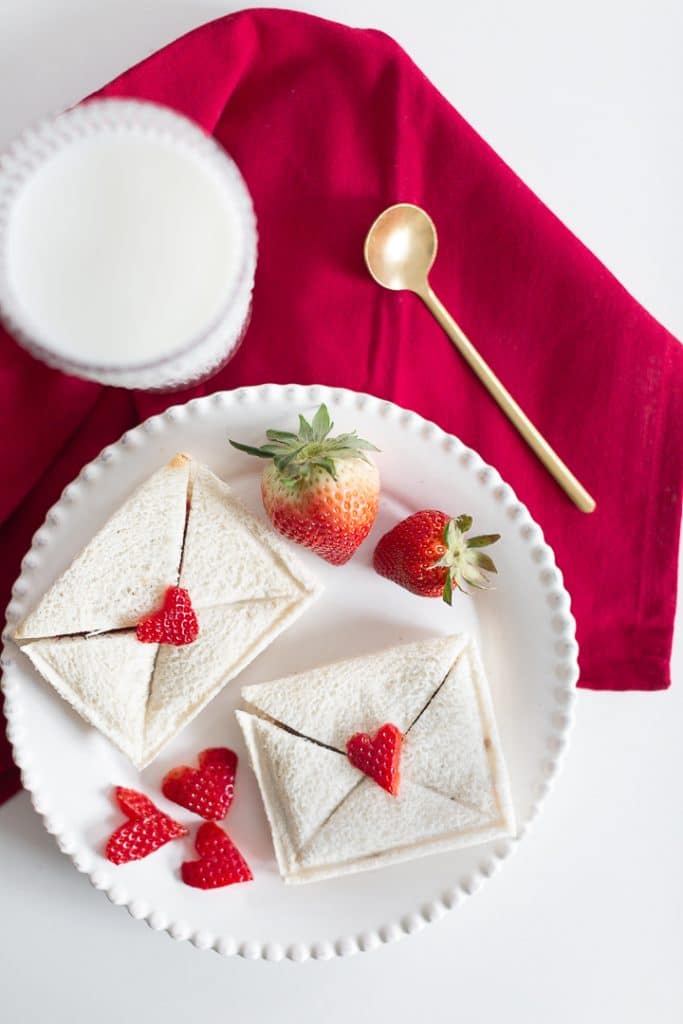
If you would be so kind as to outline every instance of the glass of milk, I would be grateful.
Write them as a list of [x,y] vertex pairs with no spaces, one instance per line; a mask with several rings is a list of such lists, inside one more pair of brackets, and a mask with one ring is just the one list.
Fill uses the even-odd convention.
[[75,108],[23,135],[0,158],[0,316],[17,341],[40,359],[68,373],[122,387],[166,390],[188,386],[212,374],[231,357],[240,342],[249,318],[257,250],[256,224],[250,195],[238,168],[225,151],[196,125],[168,109],[138,101],[94,100]]

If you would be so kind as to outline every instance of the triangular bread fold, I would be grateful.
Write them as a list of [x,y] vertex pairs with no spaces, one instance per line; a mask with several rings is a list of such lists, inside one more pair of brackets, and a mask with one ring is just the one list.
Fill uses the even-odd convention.
[[405,776],[469,808],[477,814],[479,826],[499,826],[510,831],[514,830],[514,820],[507,776],[500,752],[500,746],[488,688],[476,650],[470,642],[460,655],[446,678],[407,735],[402,756],[401,769]]
[[207,703],[233,678],[240,672],[301,614],[307,603],[302,599],[274,598],[196,609],[200,633],[193,643],[184,646],[160,645],[148,699],[143,759],[145,764],[151,761],[165,743],[198,714]]
[[196,609],[224,603],[277,597],[295,599],[306,593],[317,593],[318,587],[280,539],[244,507],[228,485],[205,466],[193,463],[190,505],[179,586],[188,590]]
[[190,462],[188,456],[178,455],[167,465],[157,471],[130,495],[49,589],[35,608],[19,626],[14,636],[19,640],[125,629],[136,625],[144,615],[160,605],[166,589],[177,583],[183,546]]
[[140,644],[132,631],[87,637],[67,637],[38,640],[23,646],[22,650],[63,699],[70,703],[81,716],[106,736],[139,767],[141,766],[147,699],[158,648],[156,644]]
[[344,752],[349,737],[357,732],[374,733],[383,723],[390,722],[406,733],[443,681],[466,643],[464,634],[451,637],[437,637],[411,643],[361,657],[352,658],[279,680],[245,687],[242,691],[243,701],[262,714],[305,736]]
[[355,872],[434,852],[433,845],[447,844],[449,849],[474,841],[469,832],[477,823],[478,814],[430,789],[406,779],[402,781],[398,796],[392,796],[366,777],[339,806],[298,855],[300,878],[294,873],[287,881],[308,881]]
[[276,857],[281,874],[286,876],[296,871],[299,852],[354,789],[362,783],[363,776],[339,753],[288,732],[270,722],[240,711],[236,711],[259,785],[272,834]]

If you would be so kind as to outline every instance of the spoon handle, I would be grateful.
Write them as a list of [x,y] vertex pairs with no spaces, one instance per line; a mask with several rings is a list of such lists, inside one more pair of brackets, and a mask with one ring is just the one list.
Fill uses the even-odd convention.
[[532,423],[452,317],[428,284],[425,289],[418,293],[457,349],[500,407],[556,481],[580,510],[588,514],[595,509],[595,501]]

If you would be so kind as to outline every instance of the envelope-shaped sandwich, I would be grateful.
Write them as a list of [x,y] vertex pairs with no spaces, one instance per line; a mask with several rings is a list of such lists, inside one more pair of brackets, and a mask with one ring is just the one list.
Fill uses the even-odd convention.
[[[235,676],[303,612],[319,589],[284,543],[245,509],[222,480],[186,455],[178,455],[141,485],[116,512],[51,587],[16,631],[14,637],[39,671],[80,714],[116,744],[138,767],[142,767]],[[139,641],[135,626],[162,607],[169,586],[186,589],[198,623],[198,638],[185,645]]]
[[[345,874],[481,842],[513,833],[515,826],[507,773],[498,737],[487,682],[474,643],[465,635],[429,639],[344,661],[284,679],[243,688],[242,696],[250,711],[237,711],[271,828],[278,867],[286,883],[300,883]],[[393,796],[350,762],[346,752],[349,739],[361,732],[372,738],[388,722],[402,732],[398,794]]]

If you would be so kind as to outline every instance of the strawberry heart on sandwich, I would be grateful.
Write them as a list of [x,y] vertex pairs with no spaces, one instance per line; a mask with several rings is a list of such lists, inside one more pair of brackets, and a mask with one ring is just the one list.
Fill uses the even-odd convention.
[[199,768],[195,769],[185,765],[173,769],[166,774],[162,783],[162,793],[170,800],[197,814],[208,821],[218,821],[225,817],[233,799],[235,779],[238,758],[234,751],[227,748],[209,748],[198,754]]
[[190,644],[197,639],[199,628],[197,617],[192,607],[188,591],[176,586],[167,588],[162,609],[151,614],[145,618],[137,625],[136,632],[137,639],[144,643],[160,643],[178,646]]
[[188,834],[187,829],[157,808],[155,804],[144,795],[134,790],[123,787],[115,787],[115,797],[120,808],[129,819],[114,831],[106,844],[105,855],[109,861],[117,865],[144,858],[170,841]]
[[348,741],[346,746],[347,756],[352,765],[371,778],[381,787],[395,797],[398,793],[400,778],[399,768],[403,739],[403,735],[395,725],[387,723],[379,729],[374,738],[365,733],[354,734]]
[[199,827],[195,843],[200,860],[184,862],[181,867],[181,879],[189,886],[206,890],[252,880],[253,876],[247,863],[232,841],[216,823],[208,822]]

